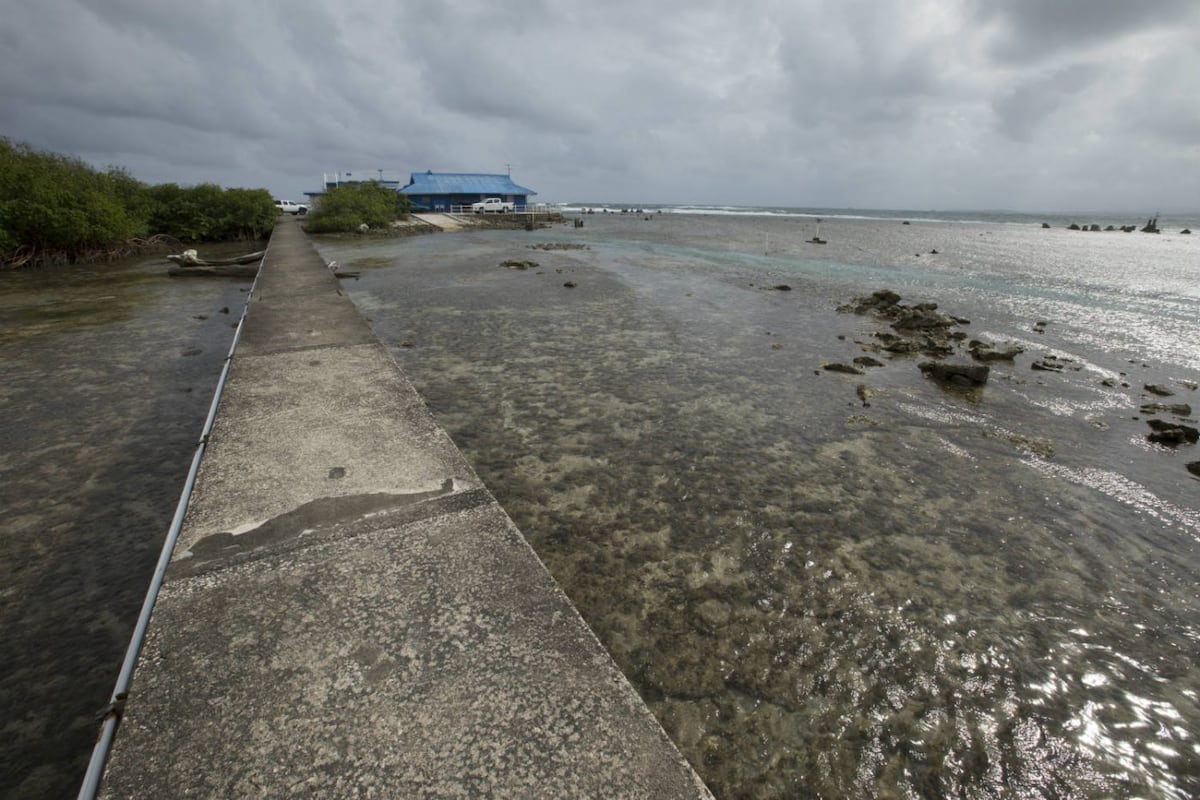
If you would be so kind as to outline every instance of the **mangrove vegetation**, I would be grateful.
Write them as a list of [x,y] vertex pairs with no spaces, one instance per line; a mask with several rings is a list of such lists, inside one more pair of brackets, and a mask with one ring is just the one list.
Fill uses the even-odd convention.
[[71,156],[36,150],[27,145],[0,138],[0,268],[15,268],[31,264],[107,260],[128,255],[158,244],[260,239],[271,230],[278,216],[270,193],[264,189],[223,188],[213,184],[182,186],[171,183],[155,185],[143,184],[119,166],[100,171]]
[[307,215],[304,229],[310,233],[351,232],[361,230],[364,225],[368,228],[385,228],[395,221],[407,218],[410,204],[405,196],[377,182],[369,182],[343,184],[328,190],[322,195],[316,208]]

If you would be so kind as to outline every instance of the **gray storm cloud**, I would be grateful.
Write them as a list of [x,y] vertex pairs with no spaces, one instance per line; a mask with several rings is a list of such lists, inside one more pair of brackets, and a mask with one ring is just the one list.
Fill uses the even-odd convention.
[[1200,104],[1195,102],[1194,76],[1200,74],[1200,4],[1164,0],[1137,5],[1112,0],[853,2],[609,2],[406,3],[358,1],[337,4],[43,0],[37,3],[0,0],[0,135],[44,149],[75,154],[98,166],[123,165],[144,181],[262,186],[287,197],[318,188],[322,172],[385,170],[391,177],[422,169],[512,172],[546,200],[723,203],[876,207],[1154,210],[1200,206]]

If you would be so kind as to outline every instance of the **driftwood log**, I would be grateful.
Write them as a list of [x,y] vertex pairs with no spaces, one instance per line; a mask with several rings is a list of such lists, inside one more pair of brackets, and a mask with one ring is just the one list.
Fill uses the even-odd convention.
[[[231,277],[254,278],[259,271],[259,264],[266,251],[261,251],[237,257],[224,259],[200,259],[196,250],[187,250],[180,254],[167,255],[167,258],[175,264],[168,268],[168,275],[180,277]],[[330,262],[329,268],[337,278],[359,278],[359,272],[342,271],[337,269],[337,262]]]
[[221,259],[200,259],[196,250],[189,249],[180,254],[167,255],[167,259],[182,267],[208,267],[255,264],[261,260],[266,251],[260,251],[236,257]]

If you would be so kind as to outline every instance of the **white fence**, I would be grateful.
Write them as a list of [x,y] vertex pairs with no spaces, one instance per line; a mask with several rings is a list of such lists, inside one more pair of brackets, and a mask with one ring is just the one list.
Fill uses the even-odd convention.
[[[551,204],[528,204],[526,205],[517,205],[512,212],[501,212],[504,213],[532,213],[539,214],[557,213],[561,210],[556,206]],[[459,214],[481,213],[483,212],[473,212],[470,204],[464,205],[451,205],[446,213]]]

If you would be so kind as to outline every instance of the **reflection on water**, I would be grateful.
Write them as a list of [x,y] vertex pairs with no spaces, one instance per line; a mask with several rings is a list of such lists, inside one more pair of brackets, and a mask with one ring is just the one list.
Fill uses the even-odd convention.
[[0,559],[0,711],[4,720],[0,744],[0,794],[7,798],[69,797],[76,794],[98,729],[95,713],[107,702],[191,458],[217,376],[245,298],[246,282],[176,280],[166,277],[167,262],[159,257],[109,264],[0,273]]
[[[323,254],[355,269],[355,258],[392,259],[393,267],[372,269],[348,288],[429,403],[698,771],[721,797],[994,797],[1191,796],[1200,791],[1198,632],[1197,494],[1181,462],[1198,458],[1144,445],[1145,422],[1136,419],[1142,382],[1196,380],[1191,347],[1158,330],[1146,339],[1098,311],[1130,286],[1121,272],[1100,292],[1076,290],[1066,310],[1044,303],[1037,263],[1048,242],[1019,229],[982,236],[986,228],[849,223],[821,228],[830,244],[815,261],[803,225],[792,221],[666,217],[589,219],[583,232],[461,234],[392,243],[322,245]],[[839,304],[885,285],[972,319],[972,328],[1031,343],[1014,364],[996,364],[983,396],[973,400],[936,388],[905,358],[855,377],[822,372],[822,361],[850,361],[880,322],[832,311]],[[1040,375],[1029,364],[1052,351],[1082,367]],[[586,241],[589,251],[532,252],[527,241]],[[1195,293],[1173,300],[1166,317],[1200,311]],[[519,272],[497,266],[506,258],[535,259],[539,267]],[[1089,287],[1105,278],[1091,252],[1083,280]],[[938,248],[936,264],[912,256]],[[1049,321],[1045,335],[1030,332],[1037,319]],[[1177,264],[1162,265],[1169,284]],[[772,226],[766,255],[762,226]]]

